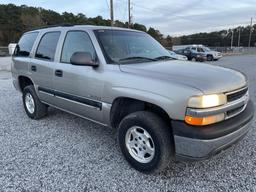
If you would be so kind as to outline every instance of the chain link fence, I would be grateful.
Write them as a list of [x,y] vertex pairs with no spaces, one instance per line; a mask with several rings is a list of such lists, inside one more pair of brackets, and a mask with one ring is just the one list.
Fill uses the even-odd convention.
[[221,53],[226,54],[256,54],[256,47],[231,47],[233,48],[229,47],[210,47],[210,49],[221,52]]

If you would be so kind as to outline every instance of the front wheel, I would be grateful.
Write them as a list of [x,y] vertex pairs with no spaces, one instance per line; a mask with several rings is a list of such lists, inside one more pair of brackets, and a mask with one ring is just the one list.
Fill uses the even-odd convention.
[[136,112],[129,115],[122,120],[119,126],[118,133],[118,141],[122,152],[127,161],[136,169],[139,171],[148,173],[153,172],[158,172],[164,169],[169,163],[173,155],[174,151],[174,147],[172,135],[171,130],[163,120],[155,114],[150,112],[144,111],[139,111],[141,112]]
[[207,61],[213,61],[214,60],[212,55],[207,55]]

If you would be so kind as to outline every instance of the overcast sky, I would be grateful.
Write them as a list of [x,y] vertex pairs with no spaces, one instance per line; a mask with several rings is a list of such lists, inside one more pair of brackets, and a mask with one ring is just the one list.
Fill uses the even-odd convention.
[[[151,26],[160,30],[164,35],[178,35],[189,34],[197,32],[206,32],[233,27],[240,25],[249,25],[251,16],[256,24],[256,0],[178,0],[159,0],[155,1],[149,0],[131,0],[132,8],[133,22],[137,22],[146,25],[147,27]],[[65,11],[75,13],[82,13],[89,17],[94,17],[100,15],[105,18],[109,18],[109,0],[57,0],[0,0],[1,4],[13,3],[19,5],[24,4],[30,6],[42,7],[47,9],[51,9],[61,13]],[[114,0],[114,18],[122,21],[127,21],[128,17],[127,4],[127,0]]]

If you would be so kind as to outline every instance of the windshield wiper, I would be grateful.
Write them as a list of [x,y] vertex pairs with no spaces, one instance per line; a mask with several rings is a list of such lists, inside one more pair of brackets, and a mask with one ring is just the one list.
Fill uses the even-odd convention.
[[153,59],[157,60],[174,60],[176,59],[170,56],[164,55],[165,56],[160,56]]
[[154,59],[146,57],[140,57],[136,56],[138,57],[129,57],[121,59],[119,59],[119,62],[127,61],[134,60],[144,60],[153,61],[157,61],[157,59]]

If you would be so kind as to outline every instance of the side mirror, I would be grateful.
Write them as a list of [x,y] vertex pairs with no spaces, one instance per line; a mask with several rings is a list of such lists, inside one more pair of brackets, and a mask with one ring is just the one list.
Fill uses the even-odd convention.
[[75,52],[71,57],[70,62],[71,64],[76,65],[88,66],[97,67],[98,65],[93,59],[91,53],[87,52]]

